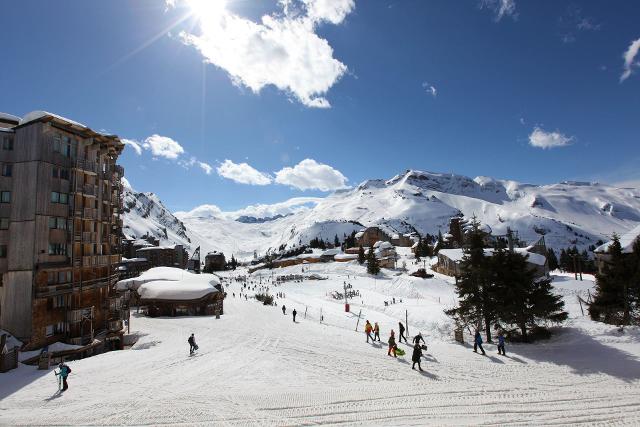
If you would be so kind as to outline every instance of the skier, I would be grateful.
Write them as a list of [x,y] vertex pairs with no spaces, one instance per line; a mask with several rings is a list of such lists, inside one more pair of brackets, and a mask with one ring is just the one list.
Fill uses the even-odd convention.
[[388,352],[388,356],[390,356],[392,351],[393,351],[393,357],[397,357],[396,351],[397,347],[395,339],[395,334],[393,330],[391,330],[391,332],[390,337],[388,341],[389,347]]
[[505,349],[505,339],[503,334],[501,330],[498,334],[498,352],[499,356],[501,354],[505,356],[506,356]]
[[369,341],[369,339],[372,339],[372,341],[376,341],[374,340],[376,339],[372,338],[371,333],[373,329],[371,324],[370,324],[369,320],[366,320],[365,328],[365,332],[367,337],[367,344]]
[[295,307],[292,313],[293,317],[293,320],[294,324],[296,320],[294,319],[296,319],[297,311],[296,312]]
[[424,339],[421,334],[421,332],[418,332],[420,333],[413,338],[413,343],[419,345],[422,340],[422,343],[426,344],[426,343]]
[[412,357],[412,363],[413,361],[412,369],[415,369],[415,365],[417,362],[420,371],[423,371],[421,367],[421,363],[422,349],[421,347],[417,342],[414,346]]
[[407,342],[407,340],[404,334],[405,330],[405,329],[404,325],[400,322],[399,323],[399,342],[402,342],[403,338],[406,344]]
[[374,327],[374,341],[377,339],[378,342],[380,342],[380,331],[379,326],[377,322],[375,322]]
[[482,340],[480,333],[478,330],[476,330],[474,340],[474,352],[478,353],[477,352],[477,348],[479,347],[482,352],[483,355],[487,355],[486,354],[482,346],[483,341]]
[[282,309],[283,315],[286,315],[286,307],[283,303]]
[[58,375],[62,378],[63,386],[62,390],[60,391],[66,391],[68,388],[67,378],[71,371],[70,367],[63,362],[62,362],[58,365],[59,371],[56,375]]
[[194,335],[193,332],[189,338],[188,337],[188,342],[190,346],[190,355],[193,355],[194,353],[198,348],[197,344],[196,344]]

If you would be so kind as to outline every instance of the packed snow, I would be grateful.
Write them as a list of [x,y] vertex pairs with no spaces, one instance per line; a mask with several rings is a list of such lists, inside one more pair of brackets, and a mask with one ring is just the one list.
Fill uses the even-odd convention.
[[[148,318],[132,310],[132,332],[139,338],[133,348],[70,362],[69,390],[59,395],[54,373],[26,365],[0,376],[0,411],[3,424],[115,425],[202,424],[237,425],[289,425],[334,424],[359,425],[439,425],[626,424],[640,424],[640,329],[627,327],[622,333],[616,327],[593,322],[583,314],[578,297],[587,299],[594,286],[593,277],[586,275],[584,281],[575,280],[573,275],[553,274],[555,290],[563,296],[571,319],[550,339],[529,345],[507,343],[506,356],[498,356],[495,345],[486,343],[487,357],[472,352],[470,345],[454,342],[451,322],[442,311],[456,303],[452,279],[436,273],[432,279],[420,279],[406,274],[420,267],[401,249],[402,262],[407,262],[409,271],[385,270],[378,278],[367,275],[364,267],[352,262],[303,264],[274,270],[260,270],[248,276],[250,291],[233,279],[247,274],[245,269],[222,273],[228,294],[224,314],[218,321],[213,317]],[[396,358],[387,356],[386,339],[407,316],[410,337],[421,331],[429,345],[421,363],[425,373],[411,370],[411,348],[401,343],[408,355]],[[380,323],[382,343],[366,344],[362,326],[366,320]],[[264,306],[251,297],[268,286],[278,306]],[[349,300],[351,312],[344,312],[344,299],[335,296],[346,287],[357,294]],[[190,357],[187,337],[194,332],[200,350]],[[298,312],[296,324],[291,320],[292,309]],[[277,287],[269,283],[279,277],[283,281]]]

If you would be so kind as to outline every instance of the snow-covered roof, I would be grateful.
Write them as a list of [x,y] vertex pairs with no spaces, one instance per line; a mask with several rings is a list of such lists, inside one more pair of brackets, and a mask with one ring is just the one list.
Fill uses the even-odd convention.
[[[186,275],[193,275],[193,273],[178,268],[170,267],[155,267],[144,272],[138,277],[121,280],[116,284],[117,291],[136,290],[143,284],[148,282],[165,280],[170,281],[179,281],[184,279]],[[201,276],[210,276],[208,275],[198,275]]]
[[361,232],[356,233],[354,237],[357,239],[361,238],[364,234],[364,231],[359,231]]
[[134,258],[123,258],[121,259],[121,263],[129,263],[144,262],[149,261],[145,258],[140,257],[136,257]]
[[0,127],[0,132],[11,133],[15,133],[15,131],[11,128]]
[[[6,334],[7,336],[6,346],[6,350],[10,350],[14,348],[15,347],[22,347],[23,343],[19,340],[13,336],[7,331],[0,329],[0,336]],[[4,349],[0,348],[0,352],[4,351],[2,350]]]
[[188,271],[170,267],[158,267],[149,270],[142,274],[138,279],[145,281],[137,286],[137,291],[140,296],[141,300],[191,300],[203,298],[205,296],[219,291],[215,286],[219,284],[219,280],[215,275],[207,274],[195,274]]
[[358,258],[358,255],[356,254],[344,254],[343,253],[335,255],[334,259],[337,260],[353,260]]
[[8,113],[0,112],[0,120],[5,121],[11,121],[20,122],[21,118],[19,117]]
[[393,246],[390,242],[382,241],[377,241],[373,246],[374,248],[381,249],[381,250],[393,248]]
[[177,245],[156,246],[155,246],[151,245],[152,246],[148,246],[137,249],[137,251],[141,251],[158,250],[173,250],[175,249]]
[[[64,343],[62,342],[55,342],[47,346],[47,350],[49,353],[60,352],[70,350],[75,350],[83,347],[84,346]],[[19,361],[24,361],[32,358],[39,355],[43,351],[41,349],[34,350],[25,352],[20,352],[19,357]]]
[[68,123],[75,126],[80,127],[84,129],[90,129],[85,125],[80,123],[56,114],[45,111],[40,110],[36,110],[31,112],[27,114],[19,120],[19,125],[23,125],[27,123],[41,119],[47,117],[51,117]]
[[[633,250],[633,245],[636,239],[640,238],[640,224],[634,228],[620,237],[620,243],[623,253],[631,253]],[[613,241],[609,241],[595,249],[595,253],[606,253]]]
[[334,256],[339,254],[342,252],[341,249],[337,248],[331,248],[333,249],[328,249],[322,252],[321,256]]
[[[542,266],[544,266],[546,262],[546,257],[542,255],[535,253],[529,252],[524,248],[515,248],[514,250],[518,253],[524,255],[528,255],[527,261],[530,263]],[[438,255],[442,255],[448,258],[457,263],[461,261],[464,255],[463,249],[441,249],[438,253]],[[484,248],[484,256],[491,256],[494,251],[492,248]]]

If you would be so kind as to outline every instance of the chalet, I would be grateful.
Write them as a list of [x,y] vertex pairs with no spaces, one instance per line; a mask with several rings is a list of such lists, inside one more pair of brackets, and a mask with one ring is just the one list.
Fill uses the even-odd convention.
[[377,241],[373,247],[375,256],[378,260],[379,266],[382,268],[395,268],[395,264],[397,259],[397,254],[394,246],[389,242],[381,241]]
[[391,236],[391,244],[397,247],[410,247],[414,244],[414,240],[412,238],[411,234],[406,234],[396,233]]
[[391,236],[385,232],[379,227],[373,226],[360,231],[355,236],[356,242],[358,246],[369,247],[373,246],[376,242],[381,241],[391,242]]
[[206,272],[221,271],[225,270],[226,266],[226,260],[224,255],[222,252],[214,251],[208,253],[205,257],[205,262],[204,271]]
[[[623,255],[632,253],[634,244],[640,237],[640,225],[639,225],[620,237],[620,243]],[[598,272],[602,275],[604,267],[611,257],[608,252],[612,241],[610,241],[598,247],[594,251]]]
[[[434,267],[434,271],[450,276],[459,276],[461,272],[460,264],[464,255],[463,249],[460,248],[456,249],[441,249],[437,254],[438,262]],[[530,268],[536,271],[536,277],[548,277],[549,271],[546,256],[533,252],[529,251],[530,248],[514,248],[514,251],[528,256],[527,261]],[[488,248],[483,250],[486,257],[490,257],[493,253],[494,249]]]

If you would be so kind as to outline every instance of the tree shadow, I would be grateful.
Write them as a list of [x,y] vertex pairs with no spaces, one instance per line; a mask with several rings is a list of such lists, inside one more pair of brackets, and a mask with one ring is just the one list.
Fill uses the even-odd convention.
[[549,341],[532,345],[517,345],[518,354],[533,360],[567,366],[577,375],[604,374],[609,375],[625,381],[632,381],[640,379],[640,360],[632,354],[601,343],[578,328],[569,327],[558,329],[558,335],[553,339]]
[[[18,391],[29,384],[46,375],[51,373],[52,376],[53,369],[47,370],[39,370],[34,366],[30,366],[19,363],[17,368],[4,373],[0,374],[0,401]],[[58,379],[52,378],[52,383],[57,380]]]

